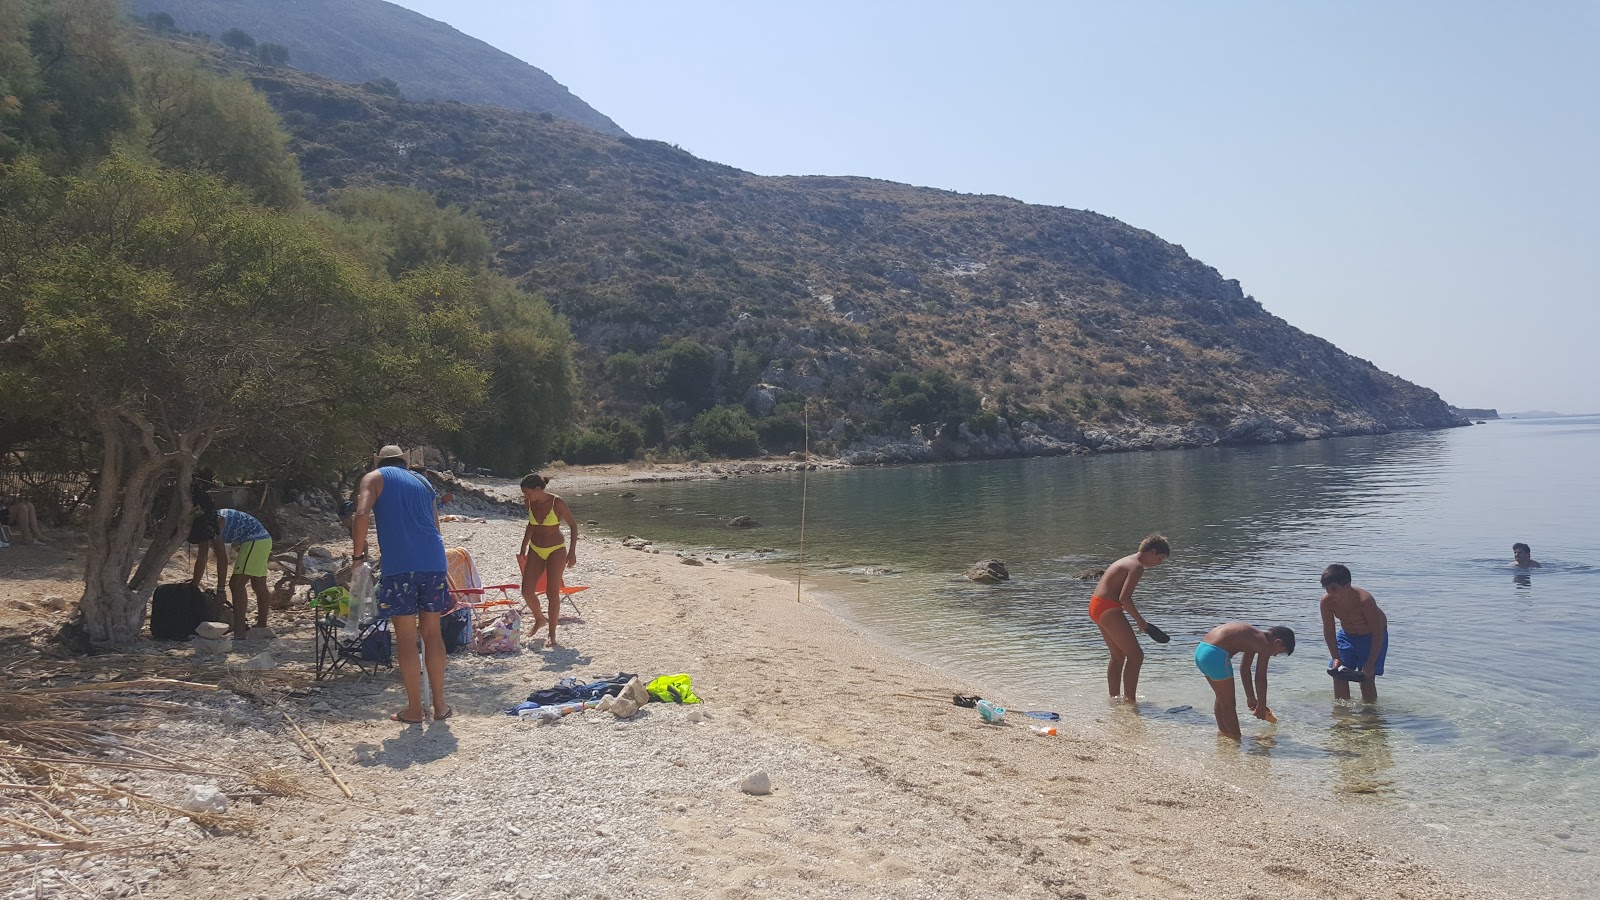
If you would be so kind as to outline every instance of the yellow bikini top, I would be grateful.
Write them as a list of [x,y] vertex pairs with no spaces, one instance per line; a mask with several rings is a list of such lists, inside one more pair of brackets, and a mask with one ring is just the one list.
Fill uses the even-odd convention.
[[542,521],[536,518],[531,506],[529,510],[528,520],[530,524],[542,526],[555,526],[559,525],[559,518],[556,513],[554,507],[556,502],[552,501],[551,507]]

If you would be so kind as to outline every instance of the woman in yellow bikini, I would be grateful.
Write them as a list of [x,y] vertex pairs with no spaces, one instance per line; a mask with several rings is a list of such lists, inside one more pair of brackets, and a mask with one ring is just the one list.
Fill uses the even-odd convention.
[[[522,578],[522,593],[534,616],[533,635],[548,622],[546,648],[557,647],[556,631],[559,619],[564,570],[575,565],[578,528],[565,501],[546,490],[550,479],[531,473],[522,480],[521,487],[529,514],[529,519],[521,546],[525,555]],[[542,578],[548,603],[548,618],[542,613],[537,593]],[[560,524],[564,520],[570,532],[570,546],[563,543]]]

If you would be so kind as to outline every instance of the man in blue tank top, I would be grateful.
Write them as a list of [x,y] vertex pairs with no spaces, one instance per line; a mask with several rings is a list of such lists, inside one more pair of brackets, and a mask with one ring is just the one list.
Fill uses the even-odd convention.
[[[447,564],[437,516],[434,491],[424,476],[408,471],[402,448],[391,444],[380,449],[377,468],[365,475],[360,483],[353,526],[355,562],[366,561],[368,524],[375,517],[382,558],[382,576],[376,589],[380,615],[390,619],[396,653],[409,705],[390,717],[393,721],[419,725],[425,717],[421,697],[421,668],[426,665],[435,721],[448,719],[453,712],[444,699],[445,650],[440,627],[441,614],[454,605],[447,586]],[[424,651],[420,660],[416,650],[419,630]]]

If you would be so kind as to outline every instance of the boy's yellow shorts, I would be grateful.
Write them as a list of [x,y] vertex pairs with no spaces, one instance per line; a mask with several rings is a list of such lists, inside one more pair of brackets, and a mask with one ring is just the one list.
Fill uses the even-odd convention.
[[238,545],[232,574],[253,577],[267,577],[269,564],[272,541],[269,537]]

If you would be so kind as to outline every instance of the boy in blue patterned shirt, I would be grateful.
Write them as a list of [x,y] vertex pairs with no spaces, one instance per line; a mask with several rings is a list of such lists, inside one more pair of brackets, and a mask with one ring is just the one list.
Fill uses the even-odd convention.
[[244,640],[248,632],[246,583],[253,589],[257,599],[256,627],[266,627],[269,604],[267,576],[272,544],[271,535],[260,521],[245,512],[232,509],[220,509],[215,514],[202,511],[196,519],[188,537],[188,542],[197,546],[193,583],[198,587],[201,583],[209,551],[215,552],[218,587],[220,591],[228,563],[228,545],[237,546],[232,575],[227,580],[233,611],[232,633],[235,640]]

